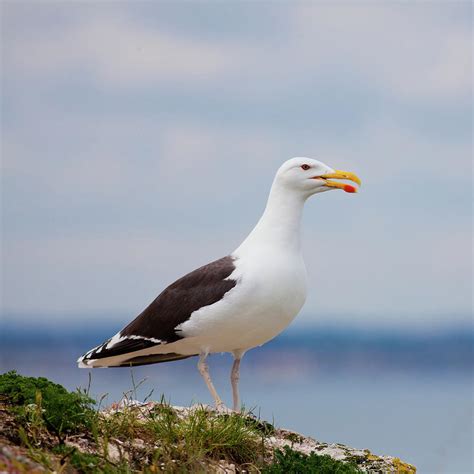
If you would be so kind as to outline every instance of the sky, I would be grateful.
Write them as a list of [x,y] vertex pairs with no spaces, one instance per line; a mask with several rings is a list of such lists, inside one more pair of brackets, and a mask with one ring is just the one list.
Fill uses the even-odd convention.
[[310,156],[334,168],[357,172],[364,184],[356,196],[337,191],[314,196],[306,205],[303,226],[303,245],[308,274],[308,299],[297,324],[309,323],[429,327],[470,322],[472,278],[471,216],[472,212],[472,11],[470,2],[210,2],[39,2],[1,1],[2,122],[1,127],[2,181],[2,315],[17,322],[126,322],[139,313],[164,287],[186,272],[234,250],[259,219],[276,169],[291,156]]

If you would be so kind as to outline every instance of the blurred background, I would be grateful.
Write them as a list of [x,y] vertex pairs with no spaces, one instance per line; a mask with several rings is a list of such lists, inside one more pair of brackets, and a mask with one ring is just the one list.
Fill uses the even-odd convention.
[[[2,130],[2,303],[0,368],[52,379],[71,388],[88,385],[88,371],[76,369],[75,358],[108,337],[137,315],[164,287],[184,273],[234,250],[261,215],[276,168],[291,156],[315,157],[332,167],[356,172],[364,181],[360,194],[325,193],[307,202],[303,224],[305,257],[309,276],[309,295],[305,308],[289,330],[270,343],[247,354],[243,362],[242,391],[245,404],[276,424],[328,442],[339,442],[402,458],[428,473],[472,473],[472,374],[473,364],[471,215],[472,211],[472,8],[470,2],[233,2],[61,2],[1,2]],[[211,402],[192,359],[133,370],[136,381],[148,377],[136,397],[165,395],[172,403]],[[111,403],[132,387],[129,370],[107,369],[92,372],[91,393]],[[216,355],[210,358],[218,387],[228,399],[230,356]]]

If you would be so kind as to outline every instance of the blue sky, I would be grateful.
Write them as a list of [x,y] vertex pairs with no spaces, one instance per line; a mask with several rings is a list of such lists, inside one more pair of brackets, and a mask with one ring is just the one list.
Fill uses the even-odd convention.
[[233,251],[251,229],[261,213],[275,170],[291,156],[311,156],[333,167],[356,172],[364,182],[358,196],[337,192],[316,196],[305,206],[304,247],[309,276],[309,296],[299,322],[410,325],[468,322],[471,309],[471,196],[472,188],[471,29],[472,15],[470,2],[313,2],[235,3],[228,5],[215,2],[3,2],[2,9],[2,196],[3,212],[2,303],[4,315],[69,323],[79,314],[126,322],[151,301],[167,284],[191,269]]

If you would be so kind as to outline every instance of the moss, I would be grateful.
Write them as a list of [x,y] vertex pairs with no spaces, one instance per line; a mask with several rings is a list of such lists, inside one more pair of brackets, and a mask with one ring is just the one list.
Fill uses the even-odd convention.
[[325,455],[318,455],[314,453],[307,455],[294,450],[287,446],[282,450],[275,451],[274,463],[261,469],[262,474],[296,474],[307,473],[330,474],[358,474],[362,472],[358,469],[356,465],[335,460],[329,456]]
[[14,370],[0,375],[0,400],[10,406],[17,417],[21,422],[38,426],[44,425],[45,428],[60,437],[65,434],[77,433],[91,428],[97,413],[92,408],[95,402],[83,393],[79,392],[69,392],[62,386],[54,383],[45,378],[27,377],[17,374]]

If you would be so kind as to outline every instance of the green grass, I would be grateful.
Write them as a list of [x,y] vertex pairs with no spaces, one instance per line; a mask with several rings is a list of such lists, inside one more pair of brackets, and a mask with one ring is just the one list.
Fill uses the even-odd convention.
[[176,418],[166,410],[149,420],[147,424],[157,438],[164,441],[162,450],[172,459],[179,459],[185,463],[193,464],[202,459],[208,457],[215,459],[223,458],[238,464],[257,463],[258,455],[262,456],[262,439],[257,427],[247,423],[245,418],[237,414],[224,416],[209,411],[203,408],[196,408],[191,415],[182,419]]
[[255,466],[264,456],[263,438],[258,425],[258,421],[252,422],[239,414],[221,415],[202,407],[195,407],[183,416],[168,405],[161,403],[143,417],[138,416],[140,409],[127,407],[101,421],[101,433],[108,439],[115,438],[125,442],[135,439],[141,439],[145,443],[148,456],[172,470],[176,464],[186,471],[198,471],[206,460],[218,461],[222,459],[240,465]]

